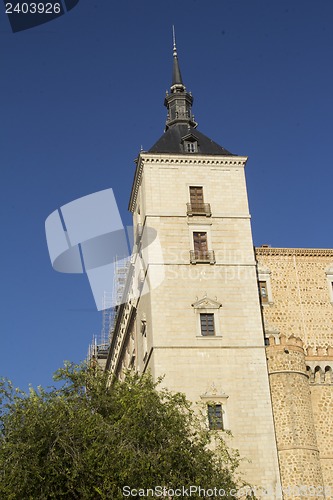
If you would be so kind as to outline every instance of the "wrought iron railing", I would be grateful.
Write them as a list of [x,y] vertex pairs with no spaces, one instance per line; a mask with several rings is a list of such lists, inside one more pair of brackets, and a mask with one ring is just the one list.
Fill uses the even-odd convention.
[[215,262],[215,255],[214,251],[205,251],[191,250],[190,253],[190,262],[194,264],[199,263],[205,263],[214,264]]
[[211,208],[209,203],[187,203],[187,215],[191,216],[196,215],[200,215],[211,216]]

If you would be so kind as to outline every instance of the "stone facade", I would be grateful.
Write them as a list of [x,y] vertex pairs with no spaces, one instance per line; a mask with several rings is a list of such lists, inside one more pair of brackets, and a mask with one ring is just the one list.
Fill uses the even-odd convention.
[[[185,392],[190,400],[204,404],[210,401],[223,405],[223,428],[233,431],[233,444],[248,461],[243,462],[243,470],[249,483],[269,490],[271,499],[333,498],[333,347],[333,250],[283,249],[264,247],[253,249],[244,172],[246,157],[208,157],[141,153],[137,165],[130,204],[133,213],[135,246],[122,302],[119,306],[106,368],[120,379],[129,367],[142,373],[149,370],[155,378],[164,376],[163,384],[172,390]],[[201,186],[210,209],[200,215],[189,212],[189,186]],[[205,263],[193,261],[193,234],[198,231],[207,233],[208,250],[213,253]],[[202,336],[200,320],[203,312],[214,316],[214,335]]]
[[[227,156],[201,157],[197,155],[174,155],[141,153],[138,162],[131,200],[134,222],[134,235],[138,234],[124,299],[119,310],[106,369],[119,377],[130,367],[141,372],[150,371],[155,378],[164,376],[163,384],[172,390],[184,392],[191,401],[207,405],[210,400],[223,406],[223,427],[233,433],[232,446],[238,448],[243,457],[242,468],[247,480],[252,484],[274,492],[272,498],[280,498],[280,480],[260,304],[244,173],[246,158]],[[193,215],[188,208],[190,186],[200,186],[203,190],[205,202],[210,205],[209,212]],[[204,262],[197,262],[193,257],[195,232],[205,233],[210,257]],[[203,335],[201,321],[207,315],[212,315],[214,323],[214,335]],[[149,234],[158,239],[159,248],[153,246]],[[142,293],[139,297],[135,292],[139,281]],[[153,286],[159,274],[158,286]]]
[[[332,279],[333,250],[300,249],[256,248],[259,283],[265,283],[264,290],[266,294],[262,300],[262,307],[266,338],[270,345],[267,348],[268,366],[282,483],[286,498],[320,498],[333,498],[333,347],[333,324]],[[301,485],[305,488],[302,496],[297,497],[294,485]]]

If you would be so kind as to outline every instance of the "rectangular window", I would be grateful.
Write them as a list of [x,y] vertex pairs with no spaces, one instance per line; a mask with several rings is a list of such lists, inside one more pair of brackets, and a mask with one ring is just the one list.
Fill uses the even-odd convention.
[[194,142],[186,141],[184,144],[186,151],[190,153],[193,153],[197,152],[197,143],[195,140]]
[[187,205],[187,214],[191,216],[194,215],[200,215],[211,216],[211,208],[209,203],[204,203],[203,188],[202,186],[189,186],[190,201]]
[[209,429],[214,430],[223,430],[223,414],[222,405],[220,404],[209,404],[208,407],[208,413]]
[[194,208],[198,206],[199,207],[203,205],[203,200],[204,202],[203,195],[203,187],[195,186],[190,186],[189,191],[190,189],[190,202],[191,204]]
[[195,258],[203,260],[207,258],[208,256],[208,252],[207,233],[205,232],[193,232],[193,240],[194,246]]
[[261,300],[262,303],[268,303],[268,297],[267,286],[267,282],[265,281],[259,281],[259,288]]
[[214,314],[212,313],[201,313],[200,315],[200,319],[201,335],[206,336],[214,336],[215,334],[214,318]]

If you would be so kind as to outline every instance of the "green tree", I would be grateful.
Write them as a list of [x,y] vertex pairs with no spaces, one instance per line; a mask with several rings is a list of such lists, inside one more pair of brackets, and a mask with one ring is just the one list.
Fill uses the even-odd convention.
[[[182,393],[173,394],[166,390],[159,390],[150,376],[128,375],[123,382],[115,381],[110,388],[105,374],[97,370],[68,363],[55,374],[55,380],[62,382],[61,388],[31,390],[28,394],[13,388],[10,382],[2,380],[0,388],[1,400],[0,439],[0,498],[17,500],[70,499],[125,499],[130,490],[152,488],[158,486],[170,489],[193,485],[203,488],[223,488],[227,492],[231,489],[241,487],[235,473],[239,463],[238,455],[229,451],[219,433],[209,432]],[[210,445],[213,438],[215,442],[215,452]],[[137,491],[137,498],[143,497],[142,491]],[[128,498],[135,498],[135,492]],[[200,497],[193,493],[192,498]]]

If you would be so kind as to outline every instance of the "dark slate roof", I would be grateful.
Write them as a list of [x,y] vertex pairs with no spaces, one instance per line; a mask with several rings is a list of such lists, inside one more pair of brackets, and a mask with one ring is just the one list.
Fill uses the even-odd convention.
[[178,60],[177,56],[174,56],[173,65],[173,66],[172,85],[179,84],[183,84],[182,78],[181,74]]
[[160,138],[148,151],[152,153],[180,153],[187,154],[183,148],[182,139],[190,135],[195,136],[198,142],[198,153],[190,153],[194,154],[221,155],[230,156],[236,156],[225,149],[203,134],[198,129],[191,127],[189,128],[187,124],[178,124],[171,125],[168,129]]

